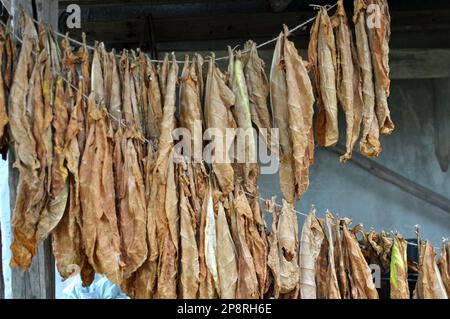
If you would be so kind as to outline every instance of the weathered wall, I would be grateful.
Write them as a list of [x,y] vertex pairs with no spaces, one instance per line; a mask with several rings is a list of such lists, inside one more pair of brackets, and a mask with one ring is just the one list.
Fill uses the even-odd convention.
[[[326,150],[316,148],[316,163],[311,170],[310,188],[301,201],[295,206],[302,212],[307,212],[313,204],[321,216],[327,209],[336,214],[352,218],[355,224],[362,223],[368,229],[373,226],[376,230],[398,231],[408,238],[415,238],[414,225],[420,224],[423,237],[432,241],[435,246],[439,246],[443,236],[450,237],[450,215],[440,209],[426,203],[373,176],[351,163],[341,164],[337,155]],[[433,90],[431,81],[403,80],[391,82],[391,90],[390,105],[393,119],[396,125],[396,130],[391,137],[382,137],[383,152],[377,161],[383,165],[422,185],[427,187],[445,196],[450,197],[450,172],[442,173],[434,153],[434,136],[432,110],[433,104]],[[262,176],[260,180],[261,197],[267,197],[276,193],[281,203],[281,199],[278,184],[278,176]],[[342,117],[339,124],[342,132],[345,121]],[[344,142],[344,136],[341,132],[341,142]],[[305,219],[299,215],[299,223]]]

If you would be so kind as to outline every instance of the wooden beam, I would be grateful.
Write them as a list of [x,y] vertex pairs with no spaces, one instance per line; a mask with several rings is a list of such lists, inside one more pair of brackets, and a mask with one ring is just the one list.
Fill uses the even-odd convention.
[[[378,178],[387,182],[412,195],[434,206],[439,208],[448,213],[450,213],[450,199],[435,192],[399,174],[372,160],[365,157],[358,153],[354,153],[350,162],[367,171]],[[345,147],[341,145],[337,145],[335,148],[326,149],[340,155],[345,154]]]
[[434,140],[436,157],[443,172],[447,172],[450,164],[450,78],[443,79],[434,79],[433,82],[434,94],[433,113],[435,138]]

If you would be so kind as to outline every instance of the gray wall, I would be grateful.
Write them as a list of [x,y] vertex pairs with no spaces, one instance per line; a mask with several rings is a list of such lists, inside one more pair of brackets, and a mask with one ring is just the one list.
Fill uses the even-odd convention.
[[[324,216],[324,212],[328,209],[335,214],[351,218],[354,224],[363,223],[366,229],[372,227],[377,230],[398,231],[408,238],[415,238],[414,224],[420,225],[423,237],[432,241],[435,246],[440,246],[442,238],[450,236],[450,215],[443,211],[418,199],[379,179],[351,163],[341,164],[337,155],[321,148],[316,148],[316,164],[311,168],[310,187],[296,207],[300,212],[307,212],[314,204],[320,217]],[[382,137],[383,152],[376,161],[412,180],[450,198],[450,172],[442,173],[434,153],[434,136],[432,110],[433,106],[433,89],[430,81],[415,80],[392,81],[390,103],[391,113],[396,126],[395,132],[390,137]],[[278,176],[265,175],[260,178],[260,195],[267,198],[274,194],[278,195],[278,200],[281,204],[281,197],[278,184]],[[341,117],[339,124],[342,132],[345,127],[345,120]],[[299,223],[303,224],[304,218],[299,215]],[[345,137],[341,132],[341,142],[345,142]]]

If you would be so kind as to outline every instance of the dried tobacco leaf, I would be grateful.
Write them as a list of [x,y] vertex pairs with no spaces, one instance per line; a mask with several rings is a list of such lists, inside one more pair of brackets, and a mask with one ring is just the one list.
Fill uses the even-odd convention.
[[316,269],[316,261],[319,255],[322,242],[325,237],[323,230],[316,216],[315,208],[308,215],[303,225],[300,241],[299,263],[300,269],[300,299],[316,299],[316,283],[315,279]]
[[[36,70],[33,66],[33,50],[38,44],[38,36],[31,18],[25,15],[22,19],[23,27],[23,34],[27,35],[23,41],[9,96],[9,115],[11,136],[13,140],[15,153],[15,160],[14,167],[19,169],[19,178],[16,201],[12,219],[13,233],[13,241],[11,247],[12,255],[11,266],[19,266],[26,269],[30,266],[32,259],[36,251],[36,226],[40,216],[40,212],[31,210],[35,203],[29,200],[32,197],[39,191],[39,181],[38,174],[40,166],[36,152],[36,142],[32,133],[32,127],[29,109],[28,108],[33,106],[34,80],[33,75],[29,79],[28,74],[28,69],[34,69],[34,74]],[[31,98],[27,102],[27,94]]]
[[[196,238],[196,218],[195,213],[184,190],[189,186],[185,184],[183,177],[179,177],[180,215],[180,257],[181,261],[180,266],[180,284],[181,298],[186,299],[193,299],[197,298],[199,286],[199,277],[200,273],[199,260],[199,255]],[[181,164],[179,167],[179,175],[181,176],[186,173]]]
[[[375,109],[380,129],[380,134],[389,135],[394,131],[395,127],[394,123],[392,121],[387,99],[388,99],[390,92],[390,83],[389,74],[390,70],[389,65],[389,40],[391,31],[390,28],[390,19],[391,21],[387,0],[368,0],[367,5],[372,6],[377,6],[376,22],[369,18],[368,25],[368,35],[371,52],[375,83],[375,90],[376,102]],[[374,26],[370,27],[370,23],[375,24]]]
[[224,208],[222,203],[218,200],[217,204],[213,206],[217,206],[216,233],[217,237],[216,248],[216,255],[219,286],[219,298],[224,299],[232,299],[236,298],[236,290],[238,279],[238,259],[236,255],[237,254],[235,245],[233,241],[226,217]]
[[207,248],[206,244],[207,240],[206,227],[208,216],[208,212],[213,209],[212,197],[210,187],[212,186],[208,185],[206,192],[207,196],[204,197],[201,213],[201,217],[199,233],[199,255],[200,269],[199,278],[200,282],[199,289],[199,299],[213,299],[217,297],[217,293],[213,276],[207,265],[206,258],[207,258],[206,249]]
[[[259,167],[257,162],[256,145],[255,137],[253,133],[252,120],[248,91],[246,81],[244,74],[241,51],[237,51],[235,58],[229,60],[233,70],[229,75],[230,86],[235,97],[235,102],[232,108],[233,115],[238,128],[236,135],[237,147],[236,154],[237,166],[238,167],[236,174],[238,182],[242,181],[246,191],[253,193],[256,191],[257,183],[257,179],[259,175]],[[232,57],[231,49],[229,46],[229,51]]]
[[371,56],[371,50],[369,46],[369,42],[366,27],[366,11],[367,7],[364,0],[355,0],[354,5],[354,15],[353,19],[355,26],[356,42],[357,52],[359,63],[359,68],[362,75],[361,79],[362,83],[363,105],[363,129],[360,144],[360,150],[363,155],[370,157],[377,157],[381,151],[381,147],[379,139],[379,128],[378,121],[375,114],[375,89],[373,81],[373,72]]
[[[275,298],[278,299],[280,294],[280,262],[278,254],[279,248],[277,227],[279,218],[279,212],[273,206],[272,213],[272,224],[271,231],[269,239],[269,249],[267,265],[270,270],[272,280],[273,284],[273,293]],[[272,203],[274,203],[274,199],[272,199]]]
[[394,238],[394,243],[392,247],[391,259],[390,268],[390,295],[391,299],[410,299],[410,295],[408,283],[408,275],[407,252],[407,242],[400,234],[396,234]]
[[218,180],[221,191],[226,196],[234,190],[234,173],[230,157],[228,153],[234,139],[234,134],[227,134],[227,128],[235,128],[236,126],[232,117],[230,107],[235,104],[235,97],[233,93],[227,86],[224,80],[224,76],[216,66],[214,60],[214,53],[209,62],[208,75],[205,90],[205,111],[206,123],[210,133],[209,138],[213,140],[213,155],[212,162],[213,170]]
[[235,244],[238,252],[238,265],[239,275],[237,284],[236,299],[255,299],[260,298],[259,291],[258,281],[255,267],[252,255],[246,239],[247,230],[249,221],[252,219],[252,212],[247,200],[243,192],[236,189],[234,204],[234,214],[236,214],[236,220],[238,240]]
[[88,113],[90,124],[88,136],[79,171],[81,208],[82,212],[83,238],[85,251],[89,261],[97,273],[105,274],[108,279],[117,284],[122,283],[122,275],[120,257],[120,237],[117,222],[116,210],[114,198],[115,198],[111,143],[111,137],[107,132],[106,109],[96,107],[94,92],[89,97],[88,106]]
[[378,293],[373,282],[371,271],[362,253],[357,239],[354,233],[350,232],[348,227],[352,220],[344,219],[339,221],[343,228],[343,251],[346,256],[351,290],[351,295],[353,299],[378,299]]
[[162,298],[176,298],[177,294],[176,285],[178,270],[178,241],[179,227],[178,200],[173,159],[174,154],[172,132],[175,127],[175,95],[178,66],[174,56],[167,81],[167,92],[164,101],[163,117],[161,124],[161,133],[158,153],[155,165],[148,210],[155,212],[159,258],[157,279],[158,277],[157,288],[155,297]]
[[312,162],[314,142],[312,133],[314,96],[312,85],[302,59],[298,53],[293,42],[288,40],[289,33],[288,28],[284,25],[284,58],[286,74],[287,90],[287,105],[288,111],[289,129],[291,137],[293,152],[295,182],[297,195],[298,199],[306,191],[309,185],[309,167]]
[[344,255],[343,244],[341,234],[341,228],[339,220],[336,222],[335,231],[336,235],[335,246],[336,253],[335,254],[336,270],[338,282],[340,293],[342,299],[350,299],[350,293],[349,280],[346,271],[347,267],[346,263],[346,259]]
[[284,41],[283,33],[280,33],[274,51],[270,74],[270,94],[273,118],[274,118],[274,128],[278,128],[279,132],[279,140],[280,146],[279,155],[280,167],[279,171],[280,179],[280,187],[284,199],[290,203],[293,203],[295,199],[295,184],[293,170],[294,172],[294,166],[292,144],[291,137],[289,131],[289,117],[287,103],[288,105],[287,86],[286,75],[283,55]]
[[149,116],[147,117],[148,137],[151,138],[158,137],[160,133],[160,125],[162,117],[162,97],[160,91],[158,80],[158,75],[153,65],[147,56],[147,66],[146,75],[148,82],[147,92],[149,108],[148,107]]
[[297,217],[292,205],[287,202],[288,201],[283,200],[283,208],[280,214],[277,230],[278,234],[278,245],[279,249],[278,251],[280,262],[280,293],[285,294],[294,293],[293,298],[297,298],[299,287],[299,276],[298,253],[299,244],[298,239],[298,228]]
[[337,116],[336,68],[337,66],[335,40],[331,21],[325,8],[321,8],[311,32],[311,37],[308,51],[310,63],[312,63],[314,70],[316,93],[319,97],[318,99],[319,111],[317,118],[317,135],[318,141],[321,146],[328,147],[334,146],[338,141],[339,136]]
[[441,250],[441,254],[438,261],[438,265],[443,282],[446,289],[447,295],[450,296],[450,243],[447,239],[442,245]]
[[80,82],[76,103],[74,107],[71,111],[70,118],[67,128],[66,139],[66,147],[65,147],[67,166],[69,173],[69,195],[67,208],[61,220],[55,228],[52,234],[52,247],[56,262],[57,268],[62,278],[66,279],[75,274],[80,273],[82,278],[83,286],[89,286],[92,282],[94,278],[94,271],[88,262],[84,251],[82,233],[81,208],[80,204],[79,181],[79,173],[78,173],[81,155],[77,138],[84,123],[79,120],[78,115],[78,111],[82,104],[82,87],[83,83]]
[[449,299],[440,273],[435,259],[436,255],[433,247],[430,242],[421,240],[419,244],[419,274],[414,292],[413,293],[413,299]]
[[250,40],[245,45],[244,50],[249,52],[244,56],[245,62],[244,70],[248,93],[252,121],[258,128],[263,140],[267,144],[268,149],[272,149],[271,134],[271,117],[268,106],[269,82],[266,74],[264,61],[259,57],[257,52],[256,43]]
[[354,99],[356,88],[354,88],[354,72],[355,74],[352,52],[352,34],[348,22],[343,3],[343,0],[339,0],[337,3],[337,12],[333,18],[333,22],[335,25],[335,35],[337,51],[337,94],[339,102],[344,111],[346,120],[346,153],[341,157],[341,161],[346,161],[351,158],[355,137],[353,136],[355,132],[355,125],[359,125],[355,121],[356,114],[354,108]]

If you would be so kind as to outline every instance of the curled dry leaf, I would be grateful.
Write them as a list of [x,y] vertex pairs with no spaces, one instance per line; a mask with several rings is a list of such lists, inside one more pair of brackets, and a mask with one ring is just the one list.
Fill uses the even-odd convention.
[[361,251],[357,238],[348,228],[348,227],[352,220],[344,219],[340,221],[343,228],[343,248],[344,252],[347,257],[348,268],[351,291],[351,295],[353,299],[378,299],[378,293],[373,282],[371,271]]
[[[390,19],[391,21],[387,0],[368,0],[367,3],[370,7],[374,5],[378,8],[376,14],[369,18],[368,25],[371,23],[376,25],[373,27],[368,27],[368,35],[371,52],[375,82],[375,90],[376,102],[375,109],[380,129],[380,133],[387,135],[391,134],[394,130],[395,127],[391,117],[387,99],[388,99],[390,92],[390,82],[389,75],[390,71],[389,64],[389,40],[391,31],[390,28]],[[373,21],[373,16],[374,16],[377,21]]]
[[302,59],[295,48],[294,43],[288,40],[289,33],[288,28],[284,25],[284,60],[286,72],[287,94],[287,102],[289,126],[293,151],[295,186],[298,199],[306,191],[309,185],[309,166],[313,163],[314,143],[312,131],[314,97],[312,85]]
[[97,273],[103,274],[114,283],[120,284],[122,280],[120,257],[120,237],[117,225],[112,157],[111,142],[111,137],[107,132],[106,109],[97,107],[95,103],[95,95],[90,94],[88,104],[88,115],[91,122],[84,152],[82,158],[79,171],[80,185],[80,195],[83,229],[82,231],[85,251],[89,261]]
[[265,65],[263,60],[259,57],[257,52],[256,43],[250,40],[248,40],[244,48],[244,51],[250,51],[244,56],[245,62],[244,71],[247,87],[252,121],[257,127],[264,141],[269,149],[272,150],[271,133],[271,117],[270,115],[267,101],[269,93],[269,84],[267,76],[265,72]]
[[273,56],[270,74],[270,94],[273,118],[274,118],[274,128],[278,128],[279,132],[279,142],[280,146],[279,155],[280,166],[279,170],[281,191],[284,199],[291,203],[295,201],[295,185],[294,174],[291,174],[294,170],[293,153],[291,137],[289,131],[289,123],[287,87],[286,75],[283,57],[284,40],[283,33],[280,33],[275,48]]
[[324,233],[318,219],[314,208],[308,215],[303,225],[300,241],[299,263],[300,269],[300,299],[317,299],[316,290],[316,283],[315,279],[316,267],[316,261],[319,254],[323,239],[324,239]]
[[396,234],[394,238],[394,243],[392,247],[391,259],[390,266],[390,295],[391,299],[410,299],[410,295],[408,283],[408,275],[407,252],[407,242],[400,234]]
[[337,113],[336,69],[337,66],[335,41],[332,23],[325,8],[321,8],[311,31],[311,36],[308,51],[310,63],[314,66],[314,81],[318,98],[319,112],[317,118],[317,135],[318,141],[321,146],[328,147],[334,146],[338,141],[339,135]]
[[429,241],[420,241],[419,246],[419,274],[413,295],[413,299],[448,299],[448,297],[444,283],[435,260],[436,255],[433,247]]
[[233,93],[227,86],[224,80],[224,76],[216,66],[214,60],[214,54],[210,59],[209,63],[207,80],[205,90],[205,113],[206,121],[210,134],[209,138],[213,140],[213,155],[212,164],[213,170],[217,178],[221,190],[225,197],[234,190],[234,173],[229,154],[229,150],[234,140],[234,134],[227,134],[227,128],[235,128],[236,126],[232,117],[230,108],[235,104],[235,97]]
[[355,0],[354,5],[355,10],[353,19],[355,26],[356,41],[357,53],[361,75],[363,100],[363,129],[360,144],[360,150],[363,155],[370,157],[377,157],[381,151],[381,147],[379,139],[379,129],[378,120],[375,114],[375,87],[373,81],[373,70],[368,37],[366,29],[366,11],[367,7],[364,0]]
[[[187,186],[184,181],[185,180],[182,176],[179,180],[180,185],[179,189],[180,205],[180,257],[181,261],[180,266],[180,283],[181,297],[184,299],[193,299],[197,298],[199,286],[199,276],[200,272],[199,265],[199,255],[196,237],[196,216],[194,211],[185,192]],[[179,171],[180,176],[185,173],[180,164]]]
[[336,254],[335,252],[336,271],[340,294],[342,299],[350,299],[350,293],[349,280],[346,271],[347,268],[345,255],[344,254],[342,238],[341,233],[342,233],[340,224],[338,219],[335,226],[336,239],[335,242],[335,248]]
[[297,217],[292,205],[283,200],[283,208],[280,214],[277,230],[278,234],[278,251],[280,263],[280,294],[288,294],[293,293],[293,299],[297,297],[299,286],[299,276],[298,253],[299,244],[298,239],[298,228]]
[[213,206],[217,207],[216,232],[217,237],[216,244],[216,255],[219,286],[218,292],[221,299],[232,299],[236,298],[236,290],[238,279],[238,259],[236,255],[236,250],[227,221],[223,204],[218,200],[217,204]]
[[23,42],[12,84],[9,97],[9,115],[11,136],[13,140],[15,155],[14,167],[19,169],[19,178],[16,201],[12,219],[13,231],[13,241],[11,247],[12,254],[11,265],[14,266],[18,265],[25,269],[30,266],[32,258],[35,254],[36,250],[36,226],[40,215],[40,211],[32,211],[33,202],[28,199],[39,192],[39,182],[38,173],[40,166],[36,152],[36,142],[32,133],[32,127],[29,109],[27,108],[33,106],[33,98],[30,98],[27,102],[27,96],[33,97],[34,79],[28,77],[28,70],[33,67],[33,49],[37,46],[38,38],[36,30],[32,21],[28,16],[23,16],[23,34],[27,34]]
[[[230,86],[235,97],[235,102],[232,110],[238,129],[236,136],[237,144],[236,156],[238,169],[236,175],[239,182],[242,181],[246,190],[251,193],[256,192],[257,183],[257,179],[259,175],[259,167],[257,161],[256,139],[253,133],[252,120],[248,91],[243,67],[241,51],[238,51],[234,59],[230,59],[230,63],[233,70],[229,75]],[[232,52],[230,46],[228,51]]]
[[273,286],[273,294],[276,299],[278,299],[280,294],[280,262],[278,254],[279,248],[277,227],[279,218],[279,212],[276,207],[273,206],[274,198],[272,198],[273,202],[269,204],[272,209],[272,223],[271,232],[269,238],[269,248],[267,265],[269,269],[272,280]]
[[443,282],[446,289],[447,295],[450,296],[450,243],[447,239],[442,245],[441,250],[441,254],[438,261],[438,265]]
[[236,299],[255,299],[259,298],[259,288],[257,275],[252,255],[246,237],[248,233],[248,225],[252,218],[252,212],[246,197],[242,191],[235,190],[237,191],[234,202],[234,214],[236,214],[236,224],[237,236],[236,249],[237,247],[239,261],[238,262],[239,275],[237,285]]

